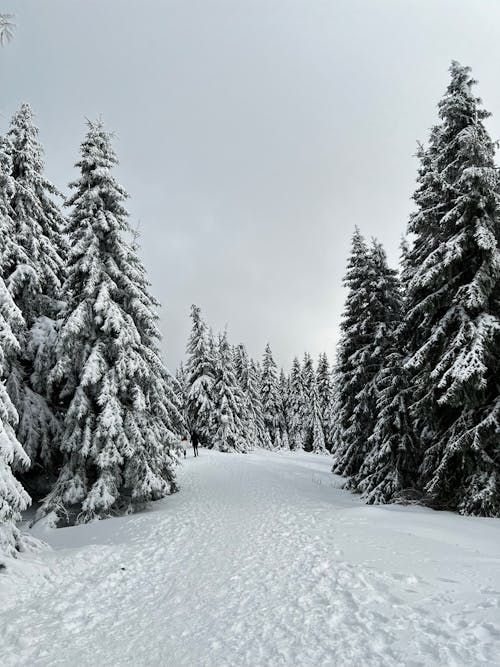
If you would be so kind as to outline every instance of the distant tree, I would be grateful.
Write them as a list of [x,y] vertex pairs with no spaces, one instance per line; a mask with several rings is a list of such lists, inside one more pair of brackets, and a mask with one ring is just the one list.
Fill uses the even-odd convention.
[[290,380],[288,413],[289,417],[289,432],[290,448],[293,450],[301,450],[304,446],[304,434],[305,430],[304,426],[305,418],[305,398],[302,371],[299,359],[296,356],[293,361],[290,376]]
[[311,393],[309,402],[310,406],[310,418],[312,423],[311,444],[311,451],[314,453],[326,453],[325,439],[321,415],[319,394],[316,379],[313,374],[312,380]]
[[261,387],[261,398],[263,409],[264,424],[267,431],[272,448],[279,449],[282,447],[281,428],[282,419],[281,412],[281,400],[277,368],[273,358],[270,346],[267,343],[264,354],[262,366]]
[[214,433],[213,448],[223,452],[235,451],[244,453],[247,449],[247,429],[249,422],[249,417],[244,393],[236,377],[234,366],[234,357],[228,342],[226,332],[219,337],[215,369],[215,379],[212,392],[214,408]]
[[332,373],[326,353],[322,353],[319,357],[316,375],[316,382],[318,394],[318,408],[326,446],[328,450],[332,450],[332,441],[331,436],[332,432],[333,410],[333,403],[334,397]]
[[289,403],[290,397],[288,377],[286,375],[283,369],[281,367],[279,378],[280,400],[280,409],[281,423],[280,427],[281,435],[281,444],[283,449],[288,450],[290,449],[289,433]]
[[304,449],[311,452],[312,446],[315,415],[314,414],[312,401],[315,384],[315,377],[313,361],[311,355],[305,352],[302,367],[302,380],[304,396],[303,411],[303,427]]
[[201,309],[194,304],[191,308],[192,328],[187,347],[186,376],[187,380],[186,415],[189,431],[196,430],[203,445],[209,447],[213,446],[213,387],[215,379],[215,362],[213,346],[206,325],[201,316]]

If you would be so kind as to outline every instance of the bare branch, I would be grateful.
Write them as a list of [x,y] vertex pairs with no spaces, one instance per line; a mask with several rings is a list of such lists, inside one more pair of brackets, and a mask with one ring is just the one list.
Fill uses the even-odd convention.
[[13,16],[9,14],[0,14],[0,46],[4,45],[12,39],[15,26],[12,20]]

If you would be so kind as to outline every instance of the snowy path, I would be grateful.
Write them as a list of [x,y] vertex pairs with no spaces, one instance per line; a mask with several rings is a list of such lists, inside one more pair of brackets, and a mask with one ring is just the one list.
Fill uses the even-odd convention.
[[329,473],[330,459],[306,454],[253,453],[246,456],[224,455],[202,451],[198,460],[189,459],[180,473],[182,492],[157,504],[143,514],[81,527],[47,531],[42,536],[55,550],[26,558],[0,576],[0,664],[4,667],[14,665],[219,667],[423,665],[467,666],[500,664],[500,520],[474,519],[413,508],[363,506],[358,499],[334,487],[339,482]]

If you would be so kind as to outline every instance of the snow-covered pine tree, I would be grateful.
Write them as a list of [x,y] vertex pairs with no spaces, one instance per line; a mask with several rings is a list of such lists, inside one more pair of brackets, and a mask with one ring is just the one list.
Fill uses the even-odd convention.
[[244,344],[241,343],[233,347],[234,369],[236,377],[243,391],[246,392],[248,376],[249,358],[248,353]]
[[215,376],[215,362],[206,324],[202,318],[200,307],[192,305],[191,310],[192,328],[187,347],[187,360],[186,364],[187,386],[186,414],[188,427],[191,432],[196,431],[202,444],[208,447],[213,447],[213,425],[212,421],[214,407],[212,393]]
[[289,420],[289,432],[290,448],[293,450],[300,450],[304,448],[305,399],[302,371],[299,359],[295,357],[292,364],[292,368],[290,374],[290,385],[288,410]]
[[67,246],[64,236],[64,219],[53,197],[60,195],[44,175],[43,151],[38,139],[38,129],[34,126],[32,109],[25,103],[14,116],[7,136],[2,142],[0,150],[10,162],[12,188],[9,202],[11,226],[11,242],[4,247],[2,255],[2,276],[22,315],[25,324],[20,336],[21,346],[16,360],[10,365],[7,389],[19,415],[17,434],[34,467],[29,475],[30,487],[39,492],[45,491],[45,474],[53,474],[53,446],[59,436],[59,422],[47,397],[48,375],[55,362],[55,346],[57,335],[57,323],[61,307],[61,285],[64,278]]
[[[29,466],[29,460],[16,436],[18,416],[5,387],[4,380],[8,374],[12,363],[12,359],[16,359],[20,351],[19,334],[24,328],[23,318],[6,287],[2,277],[0,275],[0,556],[14,556],[21,547],[21,539],[17,524],[21,517],[20,513],[29,505],[30,498],[14,475],[13,469],[18,470]],[[0,258],[4,253],[6,248],[12,241],[10,211],[9,205],[12,188],[10,162],[0,148]]]
[[326,453],[325,439],[321,416],[319,394],[315,376],[313,374],[312,378],[311,393],[309,401],[310,407],[310,417],[312,421],[311,450],[314,453]]
[[332,373],[326,352],[322,352],[319,356],[316,374],[316,384],[318,388],[319,406],[319,411],[326,447],[330,452],[333,444],[331,438],[332,430],[333,408],[333,380]]
[[342,326],[343,334],[338,355],[341,374],[338,378],[340,411],[339,420],[339,447],[335,454],[334,472],[350,477],[357,475],[369,448],[368,440],[374,429],[377,413],[377,395],[374,381],[382,366],[388,341],[388,335],[392,330],[399,313],[400,302],[399,285],[396,272],[388,267],[385,253],[381,245],[375,240],[368,251],[357,229],[353,239],[353,248],[345,283],[349,290]]
[[[368,439],[369,450],[357,475],[351,479],[350,487],[364,494],[366,501],[370,504],[386,503],[414,492],[418,473],[418,451],[413,433],[409,409],[410,396],[408,385],[408,374],[404,367],[404,356],[402,352],[404,345],[400,318],[402,305],[401,290],[391,269],[387,269],[386,286],[385,303],[380,309],[394,316],[392,322],[387,318],[384,337],[381,341],[383,356],[381,368],[374,381],[376,401],[377,417],[373,432]],[[407,244],[403,242],[402,267],[405,276]],[[381,266],[385,265],[385,259],[382,255]]]
[[[6,390],[4,382],[0,379],[0,556],[14,556],[22,547],[21,536],[17,525],[21,518],[21,513],[30,503],[30,499],[27,493],[14,475],[13,469],[19,470],[29,466],[29,460],[22,446],[16,436],[16,429],[18,417],[15,409]],[[13,332],[13,328],[20,328],[23,324],[21,314],[13,302],[2,278],[0,278],[0,377],[4,377],[7,359],[18,352],[19,343]],[[0,209],[0,228],[3,224],[2,215]]]
[[164,396],[166,372],[157,352],[156,305],[145,289],[143,271],[132,244],[125,239],[130,232],[124,202],[127,195],[111,173],[117,159],[111,145],[111,136],[99,122],[89,122],[87,133],[81,145],[81,156],[78,162],[79,178],[69,186],[74,190],[67,203],[72,207],[68,228],[71,251],[69,257],[67,278],[64,285],[65,311],[57,348],[58,361],[51,374],[50,382],[52,390],[66,409],[60,451],[62,461],[57,482],[44,501],[39,515],[51,513],[54,519],[64,518],[84,522],[133,509],[142,503],[160,498],[176,490],[172,459],[167,452],[172,435],[167,426],[170,418]]
[[279,378],[279,386],[281,410],[280,409],[281,417],[281,423],[280,427],[281,437],[281,445],[283,449],[288,450],[290,449],[288,416],[289,410],[289,382],[283,368],[281,368]]
[[260,435],[257,423],[257,418],[256,409],[252,402],[250,395],[250,360],[246,348],[242,343],[233,348],[234,369],[235,377],[242,392],[244,404],[243,414],[244,416],[244,426],[247,451],[256,447],[260,446]]
[[176,382],[175,386],[177,395],[178,402],[180,407],[181,413],[185,420],[187,397],[187,392],[188,382],[187,373],[184,365],[182,361],[181,361],[175,373],[175,378]]
[[325,445],[330,452],[332,448],[331,434],[332,432],[333,402],[333,397],[332,374],[326,352],[319,355],[316,377],[316,381],[319,401],[318,408],[325,441]]
[[212,391],[214,410],[214,433],[213,448],[223,452],[233,451],[238,452],[247,452],[247,431],[249,416],[246,412],[247,405],[245,401],[245,396],[236,376],[234,368],[234,355],[228,342],[226,331],[219,338],[215,369],[215,380]]
[[248,373],[246,385],[246,391],[249,401],[249,408],[253,417],[256,433],[256,440],[257,446],[267,449],[271,449],[272,445],[269,433],[265,425],[263,407],[261,397],[261,375],[255,360],[249,359]]
[[302,381],[304,396],[303,411],[303,434],[304,442],[303,446],[306,451],[312,451],[313,434],[315,417],[313,407],[313,394],[315,383],[315,378],[313,361],[311,355],[307,351],[304,355],[304,359],[302,367]]
[[473,92],[474,81],[469,68],[453,62],[450,69],[451,81],[439,106],[440,123],[432,130],[428,149],[422,149],[418,188],[414,196],[418,211],[410,218],[409,229],[415,240],[407,255],[408,281],[404,319],[408,358],[406,366],[410,374],[415,430],[425,451],[421,481],[427,493],[438,506],[456,508],[462,513],[500,517],[500,289],[500,254],[499,175],[494,163],[494,146],[483,124],[488,115]]
[[336,418],[334,462],[333,471],[340,474],[350,474],[347,453],[351,445],[350,429],[357,401],[357,396],[368,381],[360,357],[360,352],[367,343],[367,337],[363,327],[363,322],[367,301],[366,286],[368,262],[368,249],[365,241],[357,227],[353,235],[350,255],[343,283],[347,291],[346,299],[340,327],[341,336],[337,349],[335,369],[335,384],[337,388],[338,413]]
[[282,439],[280,429],[282,421],[282,410],[278,376],[276,364],[274,361],[269,343],[266,346],[263,357],[261,381],[261,398],[263,409],[263,415],[265,427],[268,433],[272,448],[279,449],[282,447]]

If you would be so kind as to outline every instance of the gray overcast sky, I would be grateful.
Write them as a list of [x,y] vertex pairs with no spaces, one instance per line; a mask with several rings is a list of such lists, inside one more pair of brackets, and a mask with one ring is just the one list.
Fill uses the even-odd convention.
[[436,105],[447,84],[449,63],[453,58],[472,66],[485,107],[495,114],[489,125],[494,138],[500,137],[500,0],[124,0],[0,0],[1,11],[15,13],[18,26],[14,41],[0,52],[1,130],[5,130],[11,114],[25,100],[34,107],[45,150],[48,176],[62,189],[74,176],[73,166],[84,130],[84,117],[102,117],[107,127],[117,133],[115,146],[121,162],[118,176],[131,195],[129,207],[134,225],[140,219],[143,254],[157,296],[163,304],[161,317],[167,363],[173,369],[183,356],[189,325],[189,305],[197,302],[216,330],[227,324],[233,342],[245,341],[253,355],[260,355],[268,339],[279,363],[288,366],[295,353],[327,351],[332,358],[344,296],[341,282],[353,226],[357,224],[367,236],[379,236],[394,263],[411,204],[417,164],[413,156],[417,139],[424,139],[436,118]]

